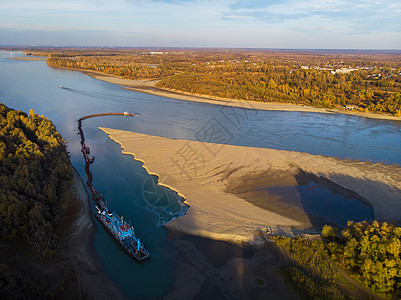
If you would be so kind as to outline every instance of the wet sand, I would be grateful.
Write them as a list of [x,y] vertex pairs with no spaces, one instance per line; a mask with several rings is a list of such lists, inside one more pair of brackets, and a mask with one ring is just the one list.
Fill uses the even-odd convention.
[[280,203],[277,199],[262,194],[266,207],[254,205],[242,197],[243,189],[237,193],[230,188],[235,187],[235,182],[241,182],[251,193],[270,181],[271,186],[278,182],[286,182],[296,184],[301,174],[308,174],[326,179],[343,188],[354,192],[369,203],[373,207],[375,217],[380,220],[401,222],[401,166],[395,165],[373,164],[369,162],[354,161],[290,151],[277,150],[206,143],[202,142],[172,139],[106,128],[101,128],[115,141],[123,146],[123,153],[134,155],[136,159],[143,162],[149,173],[158,175],[162,184],[178,191],[183,196],[190,207],[185,215],[168,223],[166,228],[193,235],[239,243],[246,242],[257,245],[261,242],[255,233],[269,230],[277,234],[293,235],[313,231],[313,226],[306,212],[298,206]]
[[93,71],[77,70],[96,79],[123,86],[124,87],[136,91],[164,97],[182,100],[214,104],[252,109],[265,110],[290,111],[325,113],[338,113],[358,116],[377,119],[385,119],[401,121],[401,117],[396,117],[389,115],[370,113],[364,113],[342,109],[329,109],[295,104],[285,103],[260,102],[225,98],[185,92],[177,90],[162,88],[156,86],[158,80],[136,80],[126,79]]
[[173,254],[176,260],[176,279],[172,290],[162,299],[289,299],[299,299],[295,292],[280,275],[280,267],[285,263],[285,259],[273,242],[268,242],[260,249],[255,250],[245,249],[228,243],[190,236],[182,236],[172,241],[178,252]]

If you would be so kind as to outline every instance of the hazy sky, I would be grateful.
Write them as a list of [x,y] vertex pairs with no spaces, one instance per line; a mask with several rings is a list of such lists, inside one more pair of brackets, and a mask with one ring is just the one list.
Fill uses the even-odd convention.
[[87,1],[67,0],[0,0],[0,45],[42,45],[65,46],[112,46],[153,47],[217,47],[280,48],[383,49],[401,49],[401,1],[387,0],[378,1],[364,0],[347,1],[335,0],[248,0],[210,0],[150,0],[146,1],[128,0],[93,0]]

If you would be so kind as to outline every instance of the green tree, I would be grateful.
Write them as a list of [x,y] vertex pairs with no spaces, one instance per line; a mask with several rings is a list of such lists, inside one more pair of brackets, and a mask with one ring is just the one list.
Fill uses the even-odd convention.
[[324,225],[323,229],[321,234],[322,238],[329,240],[334,240],[334,239],[336,236],[336,230],[332,227],[328,225]]

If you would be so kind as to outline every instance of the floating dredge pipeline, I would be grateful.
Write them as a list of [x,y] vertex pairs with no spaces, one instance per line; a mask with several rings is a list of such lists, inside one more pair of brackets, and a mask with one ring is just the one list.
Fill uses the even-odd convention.
[[100,222],[112,235],[115,239],[124,249],[130,256],[140,261],[146,260],[150,255],[149,251],[145,248],[135,234],[134,228],[115,213],[107,209],[104,199],[100,192],[97,191],[92,184],[93,177],[89,167],[94,161],[94,157],[89,157],[90,149],[85,144],[84,134],[82,128],[82,121],[86,119],[94,117],[115,115],[128,116],[134,116],[136,115],[125,112],[123,113],[109,113],[95,114],[82,117],[78,121],[78,133],[81,138],[81,149],[85,162],[85,171],[87,175],[87,180],[86,184],[90,191],[92,196],[92,199],[95,203],[95,211],[94,213],[96,217]]

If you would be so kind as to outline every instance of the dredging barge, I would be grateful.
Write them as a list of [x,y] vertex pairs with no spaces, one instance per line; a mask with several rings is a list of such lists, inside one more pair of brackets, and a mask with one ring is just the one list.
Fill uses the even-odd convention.
[[124,219],[108,209],[106,205],[103,196],[92,186],[92,175],[89,167],[94,161],[95,157],[89,157],[90,149],[85,144],[85,140],[82,128],[82,121],[89,118],[101,116],[112,115],[135,116],[127,112],[123,113],[110,113],[91,115],[83,117],[78,120],[78,133],[81,137],[81,149],[85,162],[85,171],[87,175],[87,180],[86,184],[90,191],[92,196],[92,199],[95,203],[95,210],[94,215],[108,232],[109,232],[125,251],[133,258],[139,261],[144,261],[150,257],[150,253],[143,245],[138,237],[136,237],[134,228],[124,220]]
[[150,254],[148,250],[144,248],[139,238],[136,238],[134,228],[125,222],[122,217],[120,217],[116,214],[104,207],[99,208],[97,204],[95,207],[95,215],[100,222],[112,235],[116,240],[124,249],[130,256],[140,261],[143,261],[148,258]]

